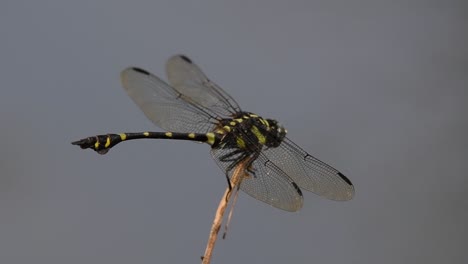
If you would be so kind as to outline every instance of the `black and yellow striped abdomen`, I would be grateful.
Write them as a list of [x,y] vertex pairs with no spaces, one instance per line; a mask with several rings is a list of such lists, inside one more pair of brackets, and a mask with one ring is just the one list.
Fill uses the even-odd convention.
[[99,135],[91,137],[86,138],[78,141],[72,142],[73,145],[79,145],[83,149],[90,148],[101,154],[105,154],[113,147],[117,144],[124,141],[138,139],[142,139],[146,138],[151,139],[166,139],[183,140],[199,142],[206,143],[211,145],[215,145],[219,143],[222,137],[218,134],[212,132],[203,134],[197,133],[187,133],[165,132],[137,132],[135,133],[127,133],[113,134]]

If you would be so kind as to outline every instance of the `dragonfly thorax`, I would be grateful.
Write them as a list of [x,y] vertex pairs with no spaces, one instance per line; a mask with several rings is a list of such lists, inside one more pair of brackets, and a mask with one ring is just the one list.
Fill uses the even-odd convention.
[[287,132],[286,129],[275,120],[271,119],[265,119],[255,114],[243,112],[230,119],[224,119],[220,121],[220,126],[216,129],[215,133],[222,135],[222,138],[219,146],[224,147],[250,150],[255,152],[261,150],[263,146],[270,147],[278,147],[285,137]]

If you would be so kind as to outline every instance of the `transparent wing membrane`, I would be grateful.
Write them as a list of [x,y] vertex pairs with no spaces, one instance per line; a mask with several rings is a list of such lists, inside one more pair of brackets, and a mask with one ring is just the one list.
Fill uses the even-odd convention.
[[158,77],[139,68],[128,68],[121,72],[121,79],[124,89],[130,97],[153,123],[162,128],[169,131],[205,133],[212,130],[217,122],[216,117],[206,109],[198,105],[186,96],[178,92]]
[[312,156],[303,150],[286,137],[279,147],[266,149],[262,152],[269,160],[280,168],[288,175],[302,188],[332,200],[350,200],[354,195],[354,188],[350,181],[342,174],[337,170]]
[[[291,212],[298,211],[303,206],[303,197],[301,191],[294,181],[279,168],[274,164],[268,161],[264,156],[260,155],[257,159],[256,157],[245,172],[245,176],[240,184],[240,189],[249,195],[256,199],[266,203],[274,207]],[[223,171],[227,171],[227,176],[231,179],[233,170],[229,170],[232,161],[223,162],[221,158],[233,150],[227,150],[222,148],[220,149],[212,149],[212,154],[214,159]],[[233,156],[233,159],[239,158],[242,159],[242,154]]]
[[166,64],[166,71],[169,83],[176,90],[180,93],[190,98],[198,104],[214,112],[219,116],[226,117],[230,117],[237,112],[240,112],[240,108],[233,98],[220,87],[208,79],[208,78],[197,65],[193,63],[190,59],[183,55],[175,55],[168,60]]

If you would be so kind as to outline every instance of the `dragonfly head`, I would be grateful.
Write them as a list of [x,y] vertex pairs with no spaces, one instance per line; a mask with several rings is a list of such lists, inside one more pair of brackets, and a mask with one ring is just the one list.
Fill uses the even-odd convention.
[[285,137],[287,133],[287,131],[278,121],[271,119],[266,119],[268,122],[270,128],[266,143],[265,145],[268,147],[278,147],[281,143]]

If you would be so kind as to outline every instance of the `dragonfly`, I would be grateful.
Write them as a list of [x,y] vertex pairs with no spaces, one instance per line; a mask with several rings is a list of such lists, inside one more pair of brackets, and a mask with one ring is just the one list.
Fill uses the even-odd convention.
[[122,71],[120,76],[123,87],[127,94],[153,123],[165,132],[139,132],[97,135],[85,138],[71,143],[85,149],[91,149],[101,154],[105,154],[119,142],[140,139],[167,139],[192,141],[206,143],[211,147],[211,155],[226,176],[230,190],[234,169],[242,162],[246,164],[244,171],[245,175],[236,187],[256,199],[279,209],[293,212],[303,208],[303,189],[332,200],[345,201],[352,199],[355,192],[354,187],[349,178],[331,166],[321,161],[301,148],[286,136],[287,131],[277,120],[265,118],[253,113],[242,110],[238,103],[218,85],[209,79],[191,59],[184,55],[173,55],[166,63],[167,82],[147,71],[137,67],[130,67]]

